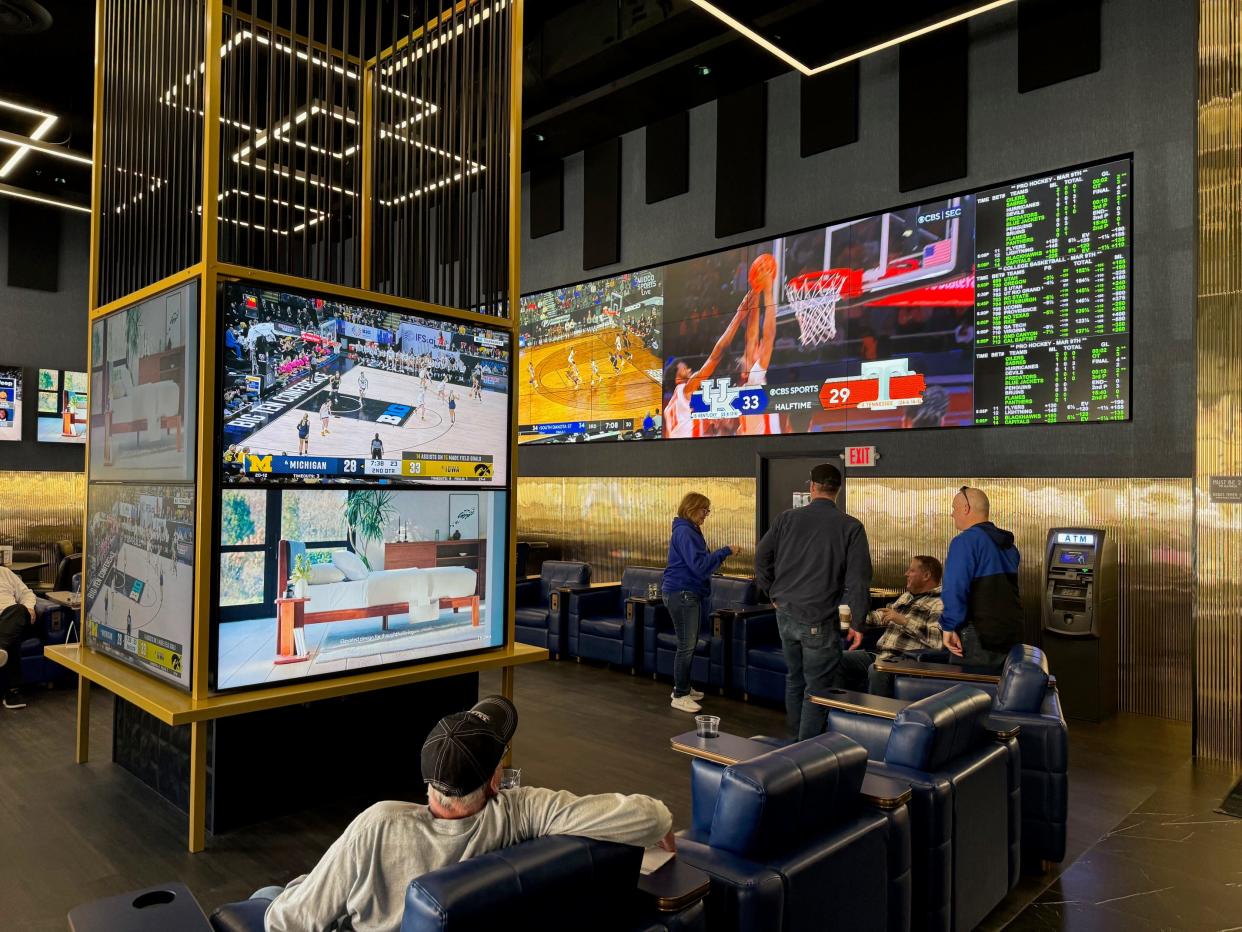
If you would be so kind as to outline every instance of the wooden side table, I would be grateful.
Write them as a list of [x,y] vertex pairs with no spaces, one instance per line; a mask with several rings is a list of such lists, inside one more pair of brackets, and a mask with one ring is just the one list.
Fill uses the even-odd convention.
[[306,598],[291,598],[279,597],[275,600],[277,616],[277,656],[275,661],[277,665],[309,661],[309,654],[297,654],[295,631],[304,628],[305,609],[303,605],[310,600]]

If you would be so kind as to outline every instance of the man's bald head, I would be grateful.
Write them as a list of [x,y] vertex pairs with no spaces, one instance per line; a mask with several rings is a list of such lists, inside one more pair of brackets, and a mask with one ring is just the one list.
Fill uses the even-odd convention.
[[960,531],[989,520],[990,510],[990,502],[986,494],[981,489],[964,486],[954,495],[952,507],[952,515],[956,529]]

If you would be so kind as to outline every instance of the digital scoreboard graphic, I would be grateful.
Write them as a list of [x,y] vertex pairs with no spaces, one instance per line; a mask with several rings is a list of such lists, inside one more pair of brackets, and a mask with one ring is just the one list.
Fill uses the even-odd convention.
[[502,485],[507,481],[507,438],[511,339],[504,331],[265,289],[257,285],[231,284],[221,290],[225,324],[223,388],[224,484],[321,482],[333,484],[453,485],[457,484]]
[[[519,412],[522,442],[668,439],[885,429],[1019,425],[1129,419],[1130,378],[1130,161],[1120,159],[874,214],[633,273],[532,295],[523,300]],[[625,332],[615,309],[630,307],[638,280],[653,288],[642,330],[642,345],[654,359],[633,367],[659,379],[658,405],[635,384],[622,418],[613,376],[617,334]]]

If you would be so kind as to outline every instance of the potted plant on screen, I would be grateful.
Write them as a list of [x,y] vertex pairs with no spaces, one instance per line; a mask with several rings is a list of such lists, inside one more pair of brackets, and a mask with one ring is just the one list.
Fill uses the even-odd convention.
[[346,506],[346,520],[348,527],[348,539],[351,546],[369,570],[373,568],[367,554],[369,545],[383,541],[385,525],[398,515],[393,502],[393,492],[378,490],[355,491],[349,495]]
[[293,584],[294,598],[306,598],[306,593],[311,574],[311,562],[307,554],[303,553],[296,556],[293,569],[290,575],[290,579]]

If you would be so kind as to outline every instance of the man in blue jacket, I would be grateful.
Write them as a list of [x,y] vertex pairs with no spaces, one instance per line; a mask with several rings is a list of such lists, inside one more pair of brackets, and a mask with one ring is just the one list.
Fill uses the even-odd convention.
[[1019,551],[1015,546],[1012,532],[999,528],[990,521],[990,502],[983,490],[964,486],[953,496],[952,518],[959,532],[950,544],[945,564],[942,596],[944,608],[940,622],[946,648],[961,658],[964,665],[998,668],[1003,664],[1009,649],[1023,640],[1023,615],[1018,586]]

